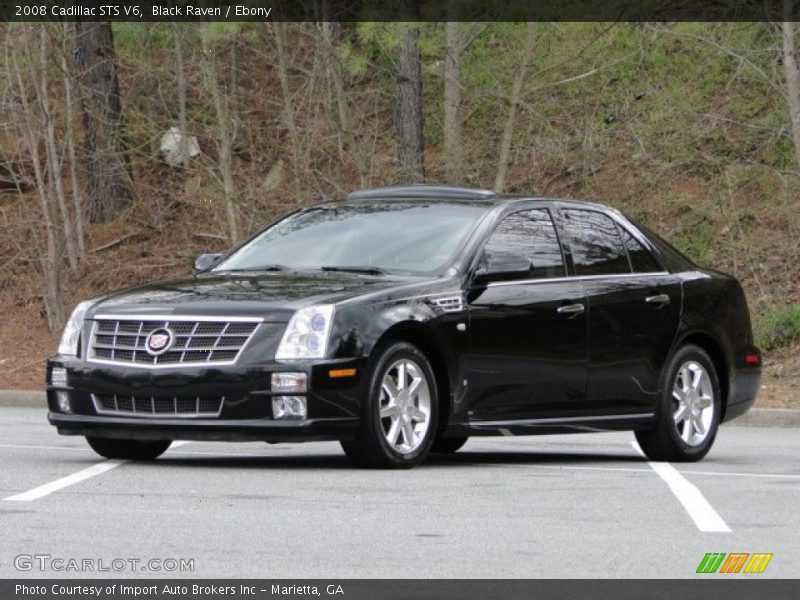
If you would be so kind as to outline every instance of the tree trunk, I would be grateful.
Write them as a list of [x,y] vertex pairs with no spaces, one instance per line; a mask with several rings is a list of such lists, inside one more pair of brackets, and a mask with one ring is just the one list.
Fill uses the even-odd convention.
[[514,77],[508,102],[509,106],[501,141],[497,170],[494,187],[495,192],[500,193],[505,190],[506,182],[510,160],[512,143],[517,111],[528,69],[532,56],[535,37],[536,22],[528,22],[523,51],[519,65]]
[[462,33],[462,24],[456,20],[458,5],[457,0],[448,0],[448,21],[446,27],[446,45],[444,71],[444,122],[443,126],[445,171],[445,181],[450,184],[463,184],[463,160],[461,136],[461,61],[463,48]]
[[40,79],[36,82],[40,108],[45,126],[45,152],[48,175],[51,193],[57,201],[60,212],[68,263],[71,269],[75,269],[78,264],[78,257],[77,242],[73,232],[72,217],[66,201],[61,174],[63,161],[60,155],[56,140],[55,119],[50,107],[48,73],[50,58],[50,48],[48,42],[48,32],[47,27],[43,25],[40,29]]
[[[35,120],[27,95],[27,91],[17,57],[17,50],[13,48],[12,53],[15,75],[23,111],[19,124],[33,165],[37,191],[46,237],[46,254],[42,258],[42,270],[44,277],[45,288],[43,293],[45,313],[50,331],[58,331],[63,327],[65,320],[63,297],[62,257],[64,245],[63,230],[56,226],[57,218],[57,208],[48,188],[39,150],[39,135],[43,128],[41,119]],[[25,49],[28,56],[32,54],[30,47]]]
[[273,25],[278,61],[278,75],[283,99],[284,119],[289,135],[289,139],[291,147],[291,163],[292,177],[297,185],[301,181],[302,173],[300,155],[300,138],[294,114],[294,106],[288,74],[288,63],[286,55],[286,23],[276,22]]
[[179,130],[180,128],[179,145],[179,149],[183,168],[188,169],[190,165],[190,158],[187,146],[188,139],[187,122],[187,85],[184,65],[183,40],[183,23],[173,22],[174,47],[176,63],[176,80],[178,96]]
[[786,95],[790,116],[791,130],[797,164],[800,169],[800,75],[798,71],[798,66],[794,39],[795,29],[792,19],[792,10],[793,0],[784,0],[784,20],[782,24],[783,50],[783,58],[786,82]]
[[232,169],[233,143],[234,130],[228,97],[220,87],[217,74],[217,70],[212,47],[203,47],[204,58],[202,62],[205,86],[211,94],[215,109],[217,125],[217,143],[219,154],[219,170],[222,178],[224,201],[228,224],[228,235],[230,243],[236,243],[239,239],[238,213],[236,203],[236,193]]
[[80,186],[78,181],[77,168],[78,168],[75,147],[75,113],[73,83],[74,73],[70,68],[67,60],[68,50],[71,46],[67,41],[70,29],[67,23],[63,23],[62,34],[62,45],[61,66],[65,91],[66,127],[66,141],[69,163],[71,188],[73,200],[73,208],[75,220],[75,232],[78,248],[78,257],[81,262],[86,262],[85,236],[83,227],[84,213]]
[[81,84],[87,160],[89,211],[91,221],[100,223],[112,220],[132,202],[133,194],[129,158],[124,136],[124,126],[113,42],[113,36],[110,22],[87,22],[77,21],[76,26],[76,55],[79,80]]
[[399,169],[398,178],[401,183],[418,183],[424,181],[424,151],[421,73],[421,59],[419,45],[419,27],[412,24],[403,33],[403,38],[400,44],[395,74],[396,80],[396,123],[398,138],[398,153]]
[[[343,147],[340,142],[340,156],[344,162],[345,153],[353,161],[359,176],[360,187],[365,188],[368,184],[368,162],[363,149],[357,143],[350,114],[350,103],[345,91],[341,66],[335,57],[334,50],[334,34],[333,30],[334,24],[325,19],[321,24],[323,47],[323,55],[326,59],[328,76],[333,86],[338,115],[339,133],[344,142]],[[327,15],[327,2],[323,1],[323,15]]]

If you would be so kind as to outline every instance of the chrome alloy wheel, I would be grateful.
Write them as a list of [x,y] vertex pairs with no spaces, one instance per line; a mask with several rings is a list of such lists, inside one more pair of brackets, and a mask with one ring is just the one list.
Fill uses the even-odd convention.
[[702,444],[709,434],[712,428],[715,407],[714,398],[714,389],[710,376],[704,367],[696,361],[688,361],[679,368],[676,375],[672,395],[672,402],[674,426],[679,437],[689,446],[697,446]]
[[385,373],[381,387],[379,414],[384,437],[391,447],[400,454],[408,454],[417,449],[424,439],[429,428],[431,409],[431,395],[429,386],[423,370],[420,365],[409,359],[403,358],[393,363]]

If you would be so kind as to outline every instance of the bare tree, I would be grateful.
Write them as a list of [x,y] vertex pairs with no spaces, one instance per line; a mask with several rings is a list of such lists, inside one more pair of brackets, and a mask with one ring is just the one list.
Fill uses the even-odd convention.
[[424,151],[423,128],[421,62],[419,43],[419,26],[411,25],[404,29],[399,47],[395,69],[396,89],[396,123],[398,138],[399,181],[406,183],[424,182]]
[[69,64],[67,57],[71,52],[68,42],[70,26],[65,21],[62,25],[62,50],[60,60],[65,96],[65,111],[66,131],[65,140],[69,165],[71,189],[73,201],[73,209],[75,220],[75,234],[77,242],[78,258],[81,262],[86,262],[85,236],[83,222],[85,216],[82,198],[82,191],[79,184],[77,171],[78,165],[76,154],[75,129],[74,125],[76,118],[74,95],[74,73]]
[[745,51],[737,50],[721,42],[712,35],[701,35],[684,31],[677,31],[664,27],[652,27],[655,31],[692,39],[707,44],[737,61],[759,76],[787,105],[789,114],[790,127],[796,162],[800,168],[800,78],[795,41],[794,5],[797,0],[783,0],[783,20],[778,27],[782,42],[782,60],[784,67],[784,82],[780,80],[771,70],[762,66]]
[[[344,143],[340,143],[339,153],[343,162],[346,155],[352,159],[358,173],[361,188],[368,187],[368,159],[363,148],[357,143],[354,131],[349,99],[346,93],[341,65],[334,55],[334,27],[339,28],[338,24],[334,24],[326,20],[320,24],[322,35],[322,54],[326,59],[326,67],[327,75],[333,87],[338,119],[339,134]],[[323,0],[323,15],[327,11],[328,1]]]
[[461,99],[462,95],[461,68],[463,45],[462,25],[458,20],[459,0],[448,0],[448,21],[446,25],[446,40],[444,70],[444,122],[443,127],[445,170],[445,182],[452,184],[463,183],[463,158],[461,134]]
[[219,156],[218,165],[222,181],[225,209],[227,217],[228,237],[232,244],[240,239],[240,232],[237,206],[236,191],[233,176],[233,145],[235,130],[229,97],[222,88],[218,79],[217,65],[212,42],[206,38],[203,42],[203,53],[204,57],[202,64],[204,85],[211,95],[216,116],[216,138]]
[[278,62],[278,74],[283,100],[284,121],[288,132],[291,149],[291,158],[292,172],[295,182],[299,182],[301,176],[300,141],[298,129],[294,114],[293,98],[288,75],[288,63],[286,53],[286,23],[276,22],[273,25]]
[[[40,151],[40,134],[46,127],[43,121],[41,110],[35,112],[28,99],[28,91],[19,61],[17,43],[11,42],[11,59],[6,58],[7,64],[11,63],[18,90],[22,113],[18,126],[33,167],[37,194],[39,201],[46,239],[46,253],[41,259],[41,266],[44,279],[44,307],[48,326],[51,331],[57,331],[63,326],[65,319],[63,300],[63,287],[62,258],[64,246],[63,229],[58,226],[58,212],[57,203],[52,196],[52,189],[47,183],[47,165],[43,163]],[[26,42],[23,48],[29,57],[32,53]]]
[[511,150],[516,119],[516,113],[521,99],[524,84],[532,57],[535,38],[536,22],[528,22],[526,30],[524,45],[520,61],[514,77],[510,94],[508,100],[508,110],[501,140],[494,190],[499,193],[505,190],[506,182],[510,160]]
[[48,41],[48,27],[43,25],[39,32],[40,42],[39,55],[40,61],[39,76],[34,79],[39,108],[45,127],[45,147],[48,181],[52,195],[57,201],[61,216],[61,222],[64,232],[64,239],[69,266],[73,269],[77,267],[78,261],[77,243],[73,231],[72,217],[68,208],[61,175],[62,161],[56,141],[56,120],[50,105],[49,77],[50,47]]
[[795,33],[795,25],[792,21],[794,0],[784,0],[783,5],[782,39],[783,53],[783,59],[786,83],[786,97],[789,111],[791,131],[795,152],[795,158],[800,169],[800,76],[798,69],[797,56],[794,37]]
[[183,25],[178,22],[173,22],[174,49],[176,64],[176,80],[178,95],[178,99],[179,127],[180,131],[179,140],[179,150],[182,160],[184,169],[188,169],[190,165],[190,158],[187,146],[188,139],[187,120],[187,89],[186,74],[184,64],[183,37]]

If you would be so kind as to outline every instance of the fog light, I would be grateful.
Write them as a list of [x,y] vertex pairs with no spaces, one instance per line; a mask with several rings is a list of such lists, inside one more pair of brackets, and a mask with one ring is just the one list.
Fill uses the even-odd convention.
[[53,367],[51,371],[51,385],[57,387],[67,387],[67,372],[66,368],[60,367]]
[[60,411],[64,413],[70,413],[72,412],[70,404],[69,396],[68,392],[64,391],[57,391],[56,395],[58,406]]
[[276,396],[272,400],[273,415],[275,419],[291,419],[302,420],[306,418],[307,414],[307,409],[306,398],[301,396]]
[[302,393],[307,391],[307,374],[303,372],[283,372],[281,373],[273,373],[271,377],[271,391],[278,393]]

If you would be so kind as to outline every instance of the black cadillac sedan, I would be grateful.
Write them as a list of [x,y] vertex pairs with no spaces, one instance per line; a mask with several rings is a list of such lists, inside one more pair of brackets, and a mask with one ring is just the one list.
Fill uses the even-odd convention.
[[173,440],[284,441],[339,440],[347,456],[361,466],[392,468],[415,466],[430,452],[455,452],[472,436],[631,430],[651,460],[699,461],[712,447],[720,423],[743,414],[754,403],[760,379],[761,355],[753,343],[748,309],[740,283],[730,276],[699,267],[653,233],[606,206],[568,200],[499,196],[487,191],[435,186],[408,186],[354,192],[344,201],[303,208],[268,226],[225,254],[199,256],[194,277],[132,288],[78,304],[66,327],[57,354],[47,361],[48,418],[61,434],[82,436],[104,457],[143,460],[159,457]]

